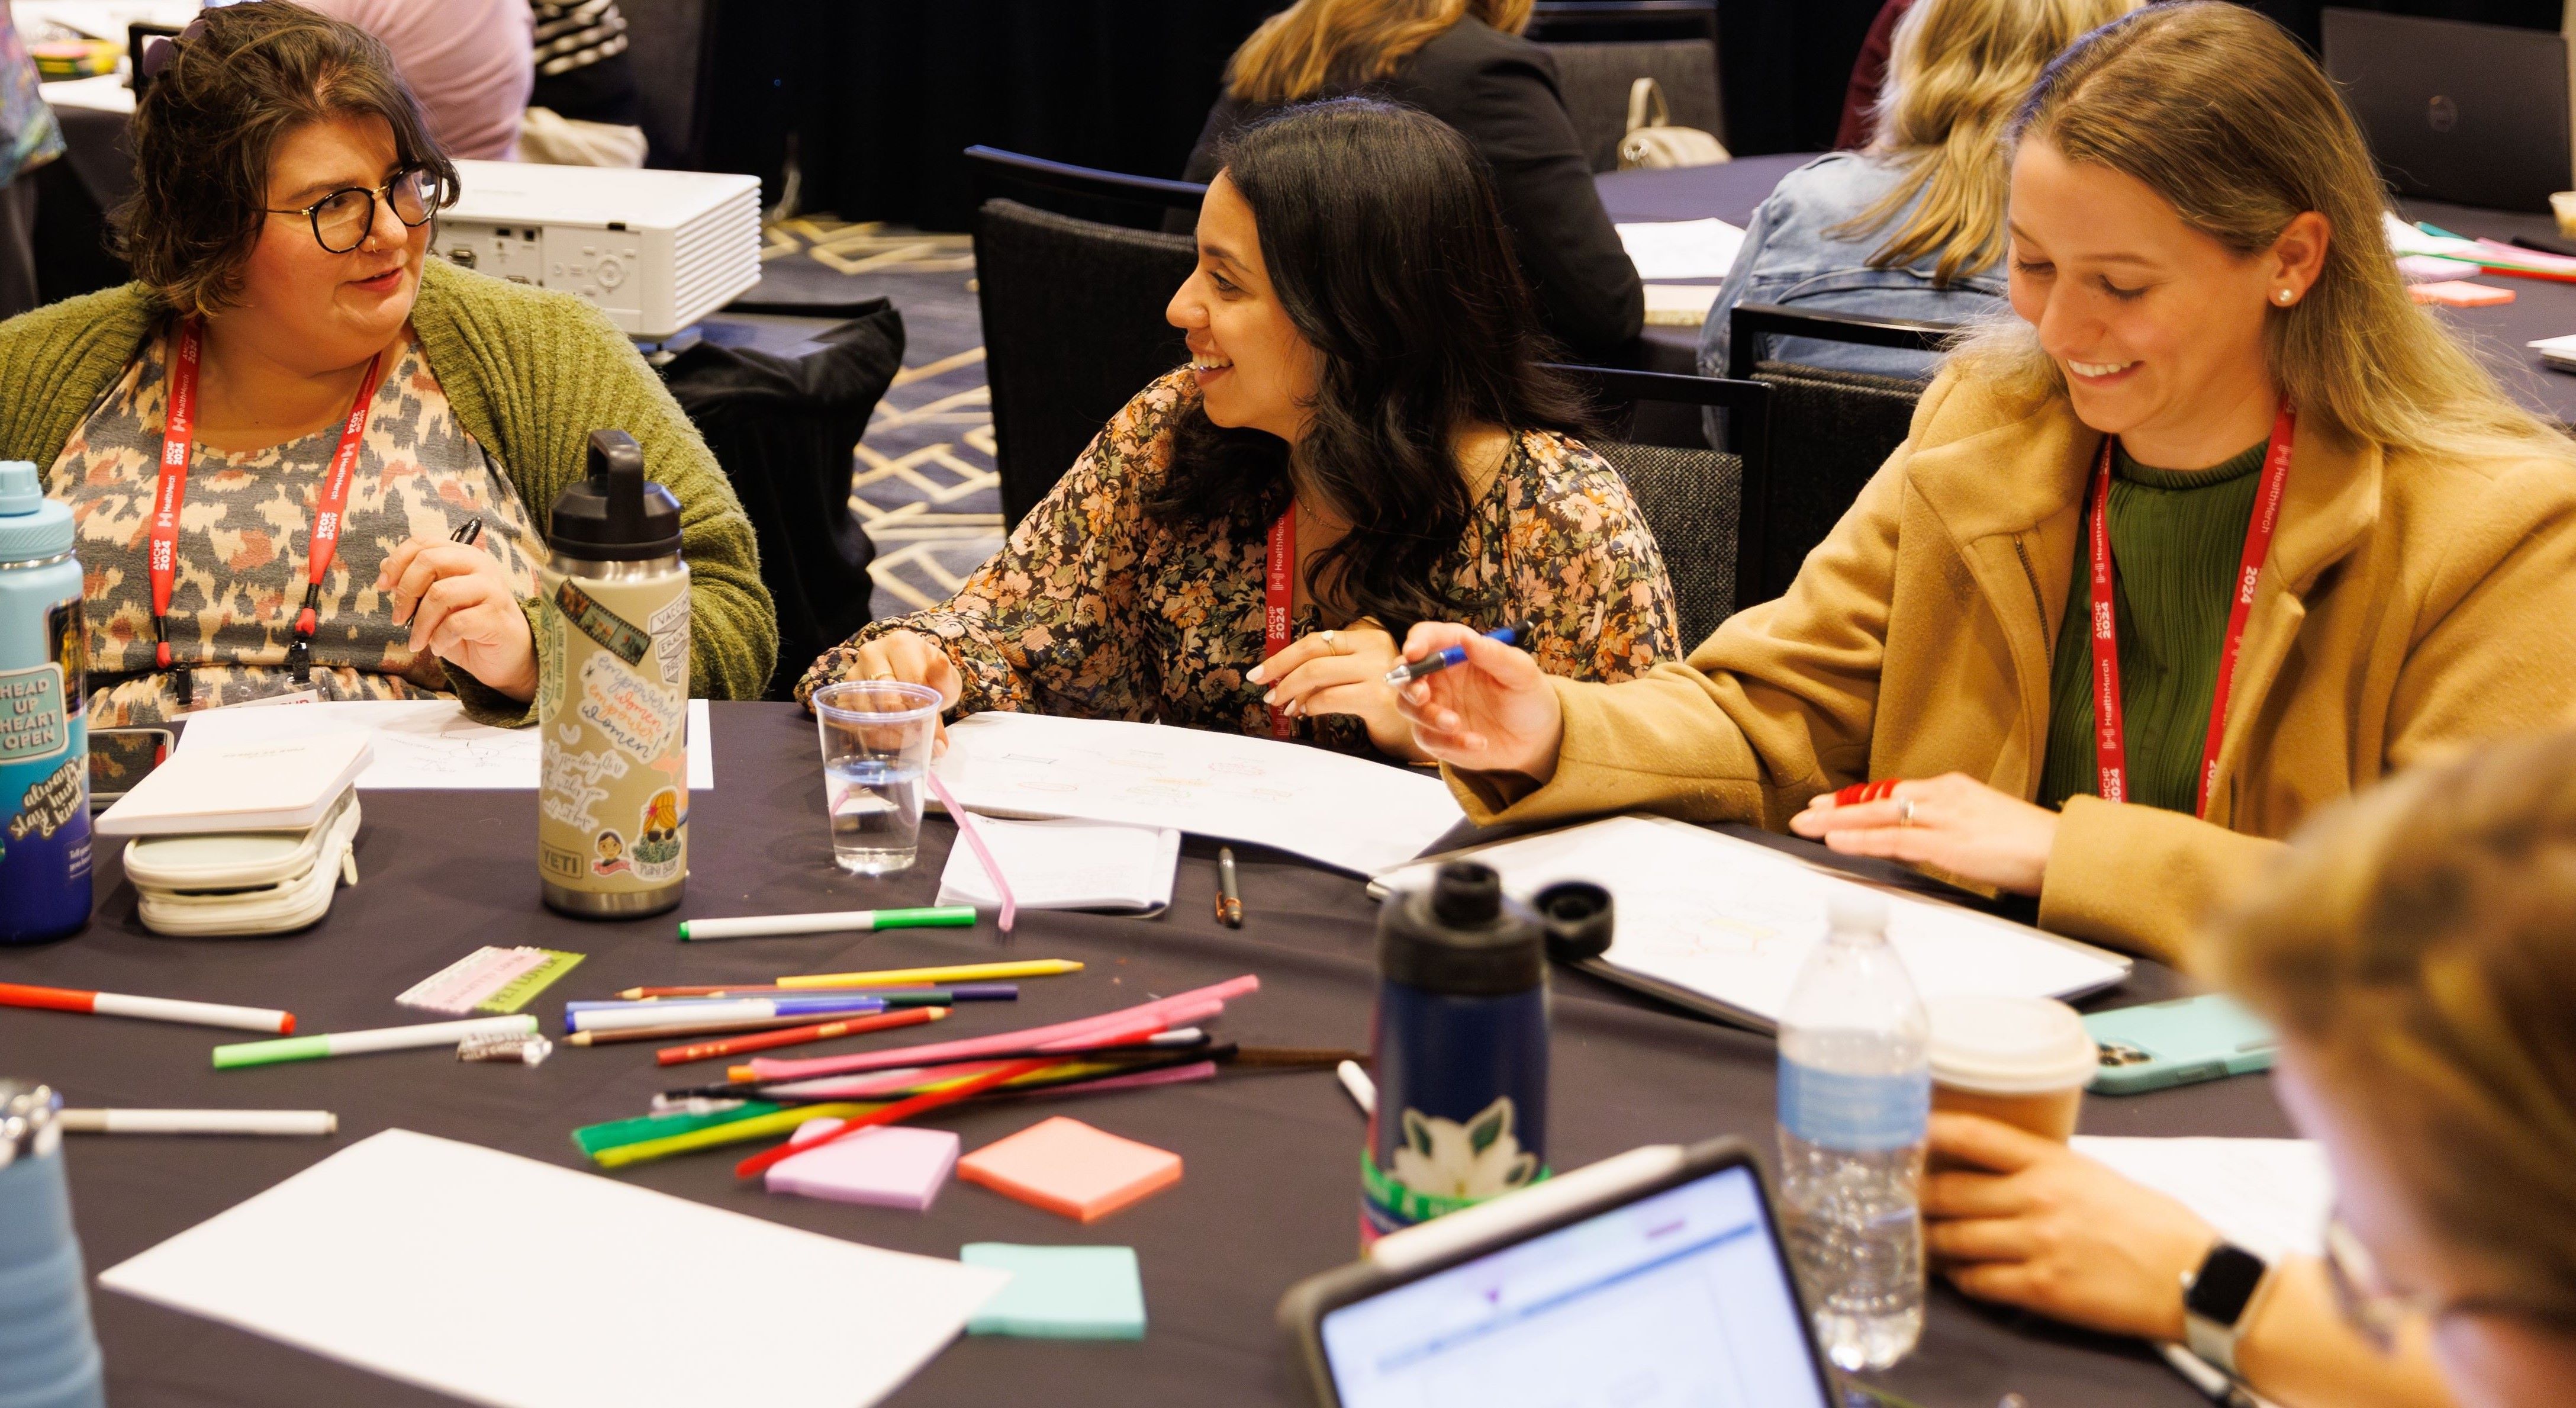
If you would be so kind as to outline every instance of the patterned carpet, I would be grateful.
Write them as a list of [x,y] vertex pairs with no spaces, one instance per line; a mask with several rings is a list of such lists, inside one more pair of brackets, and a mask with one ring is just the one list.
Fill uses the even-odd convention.
[[762,284],[748,297],[765,302],[839,302],[886,296],[904,316],[908,341],[903,368],[879,405],[856,453],[852,503],[875,543],[873,613],[880,618],[941,602],[998,547],[1004,534],[970,242],[966,235],[916,233],[878,224],[799,218],[768,225]]

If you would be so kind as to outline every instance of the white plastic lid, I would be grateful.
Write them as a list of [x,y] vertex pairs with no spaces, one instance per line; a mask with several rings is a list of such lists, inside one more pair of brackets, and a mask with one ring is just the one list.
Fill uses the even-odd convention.
[[2017,1095],[2055,1092],[2088,1084],[2098,1068],[2098,1049],[2075,1010],[2049,998],[1995,995],[1948,995],[1928,999],[1931,1077],[1938,1083],[1959,1090],[1992,1095]]

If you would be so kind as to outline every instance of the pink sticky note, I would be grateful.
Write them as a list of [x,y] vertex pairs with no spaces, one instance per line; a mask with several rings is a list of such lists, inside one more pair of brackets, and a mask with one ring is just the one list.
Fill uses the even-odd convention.
[[[961,1142],[954,1132],[888,1125],[867,1130],[779,1162],[765,1173],[767,1191],[854,1203],[927,1211],[957,1162]],[[805,1143],[839,1126],[839,1121],[817,1120],[800,1127],[790,1143]]]
[[2415,303],[2466,308],[2493,306],[2512,303],[2516,297],[2514,290],[2456,280],[2410,285],[2408,292]]
[[957,1175],[1033,1205],[1088,1224],[1181,1179],[1182,1159],[1176,1154],[1107,1133],[1077,1120],[1059,1115],[985,1147],[957,1162]]

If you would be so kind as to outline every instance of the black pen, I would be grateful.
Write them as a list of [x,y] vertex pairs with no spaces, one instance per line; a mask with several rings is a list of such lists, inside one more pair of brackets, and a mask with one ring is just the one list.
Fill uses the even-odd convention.
[[477,541],[484,525],[484,519],[479,515],[475,515],[453,533],[449,541],[453,543],[471,545]]
[[1239,891],[1235,858],[1230,847],[1221,846],[1218,859],[1219,890],[1215,905],[1215,914],[1219,921],[1230,928],[1240,928],[1243,920],[1243,906]]

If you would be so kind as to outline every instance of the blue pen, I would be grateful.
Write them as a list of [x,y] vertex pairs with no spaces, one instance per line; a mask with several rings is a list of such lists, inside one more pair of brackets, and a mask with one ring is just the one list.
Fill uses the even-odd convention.
[[[1386,673],[1383,678],[1388,686],[1399,689],[1415,680],[1467,662],[1467,652],[1463,646],[1451,646],[1417,661],[1404,663]],[[1525,622],[1486,633],[1486,638],[1508,646],[1517,644],[1529,634],[1533,626]]]

